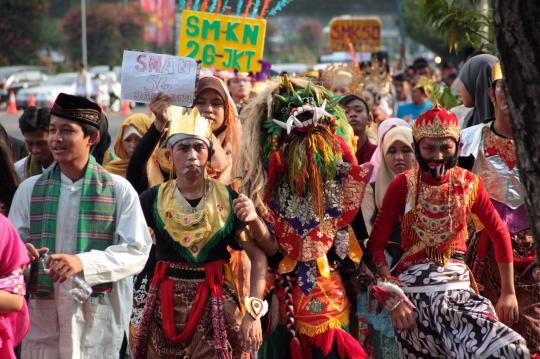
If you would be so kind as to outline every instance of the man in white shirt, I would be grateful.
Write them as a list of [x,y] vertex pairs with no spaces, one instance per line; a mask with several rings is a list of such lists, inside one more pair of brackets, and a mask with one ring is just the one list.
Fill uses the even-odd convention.
[[[143,270],[150,248],[151,240],[136,192],[125,179],[105,171],[90,154],[91,147],[99,140],[100,107],[83,97],[59,94],[52,109],[48,142],[55,160],[50,170],[38,176],[31,177],[22,183],[16,193],[9,217],[26,243],[30,255],[35,261],[42,252],[49,252],[49,275],[39,273],[31,278],[29,285],[30,298],[29,303],[31,327],[22,347],[22,358],[117,358],[129,322],[132,299],[132,276]],[[74,299],[66,285],[59,285],[75,275],[92,285],[93,295],[81,305]]]

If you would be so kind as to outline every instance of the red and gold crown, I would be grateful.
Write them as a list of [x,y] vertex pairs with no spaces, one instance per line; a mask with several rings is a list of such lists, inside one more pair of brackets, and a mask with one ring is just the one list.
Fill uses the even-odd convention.
[[449,137],[459,142],[460,132],[460,127],[458,119],[452,112],[448,111],[437,102],[436,102],[432,108],[419,116],[415,122],[413,129],[413,135],[416,141],[419,141],[423,138],[447,138]]

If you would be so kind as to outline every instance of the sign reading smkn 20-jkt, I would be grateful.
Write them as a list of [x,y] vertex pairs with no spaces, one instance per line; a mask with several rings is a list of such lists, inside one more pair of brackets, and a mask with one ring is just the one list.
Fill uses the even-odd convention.
[[381,44],[381,21],[377,18],[333,18],[329,24],[330,30],[329,41],[330,39],[330,48],[336,51],[349,51],[349,43],[351,43],[357,51],[364,52],[376,52],[380,50]]
[[201,61],[203,67],[214,67],[219,70],[235,69],[247,72],[258,72],[260,68],[259,60],[263,57],[266,21],[257,19],[220,15],[209,13],[186,10],[182,14],[182,18],[180,38],[179,55],[194,58]]

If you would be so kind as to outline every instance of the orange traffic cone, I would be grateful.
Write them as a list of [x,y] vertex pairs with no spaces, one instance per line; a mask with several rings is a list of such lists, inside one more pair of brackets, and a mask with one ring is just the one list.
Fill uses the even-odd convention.
[[28,107],[36,107],[36,103],[35,96],[32,92],[29,97],[28,103]]
[[8,102],[7,113],[13,115],[17,114],[17,108],[16,104],[15,95],[13,91],[10,91],[9,101]]
[[121,115],[128,116],[132,114],[130,106],[129,101],[125,100],[122,102]]

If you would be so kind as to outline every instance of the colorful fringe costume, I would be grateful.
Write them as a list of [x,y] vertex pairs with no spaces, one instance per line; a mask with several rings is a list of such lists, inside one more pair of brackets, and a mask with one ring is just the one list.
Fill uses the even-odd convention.
[[[244,109],[246,132],[252,134],[251,143],[260,143],[261,152],[254,166],[264,169],[265,184],[262,193],[254,190],[257,186],[250,182],[249,169],[243,189],[253,198],[262,197],[259,209],[271,232],[277,237],[280,247],[280,258],[267,279],[267,286],[271,287],[271,297],[279,300],[279,314],[271,318],[270,330],[275,330],[259,354],[260,358],[290,357],[294,359],[307,358],[317,355],[345,358],[365,358],[365,353],[357,341],[346,331],[349,321],[349,303],[339,271],[342,261],[360,264],[362,251],[350,226],[359,210],[364,190],[372,169],[371,165],[356,166],[351,144],[352,131],[335,101],[325,90],[310,83],[296,80],[292,81],[285,77],[280,84],[271,85]],[[285,325],[288,336],[282,334],[276,320]],[[271,312],[278,312],[273,298]],[[287,336],[289,345],[279,343]],[[259,118],[264,109],[267,113],[265,118]],[[258,117],[250,117],[251,113],[258,113]]]

